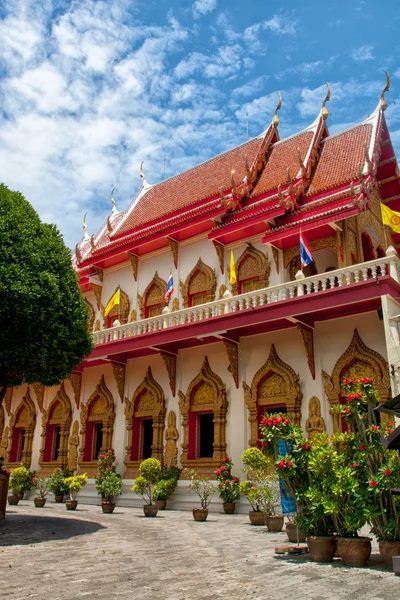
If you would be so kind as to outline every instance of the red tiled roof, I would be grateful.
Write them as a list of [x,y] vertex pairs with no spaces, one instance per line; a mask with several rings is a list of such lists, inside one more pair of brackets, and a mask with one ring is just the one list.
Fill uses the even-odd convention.
[[342,133],[326,138],[321,145],[321,153],[312,177],[310,186],[307,192],[308,196],[336,187],[344,183],[350,182],[358,177],[359,164],[363,170],[365,159],[364,143],[368,148],[372,133],[373,128],[371,123],[365,123],[348,130]]
[[308,150],[312,141],[314,133],[310,130],[281,141],[272,146],[270,156],[257,184],[251,195],[253,197],[277,189],[278,185],[286,183],[287,173],[287,169],[289,166],[292,179],[296,178],[300,168],[298,157],[298,148],[303,161],[304,161]]
[[156,185],[147,192],[133,209],[116,233],[118,235],[125,233],[145,224],[175,212],[218,194],[221,186],[226,190],[231,187],[230,181],[232,169],[235,169],[235,183],[241,182],[246,174],[245,167],[245,156],[247,155],[249,165],[254,159],[262,141],[259,137],[206,162]]

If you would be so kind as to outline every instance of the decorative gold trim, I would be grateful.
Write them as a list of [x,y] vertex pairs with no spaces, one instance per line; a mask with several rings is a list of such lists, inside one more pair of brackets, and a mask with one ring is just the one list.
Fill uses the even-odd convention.
[[95,318],[95,313],[94,309],[92,305],[87,299],[88,298],[84,298],[85,303],[88,309],[88,328],[90,332],[92,332]]
[[[315,251],[326,248],[331,248],[337,251],[337,239],[336,235],[329,236],[310,242],[309,244],[311,251]],[[284,266],[286,270],[294,257],[299,256],[300,252],[299,246],[295,246],[283,250],[283,256]]]
[[32,459],[32,453],[33,439],[36,422],[36,411],[34,403],[30,395],[29,386],[25,395],[15,411],[11,416],[9,424],[10,434],[10,440],[12,440],[16,428],[20,427],[24,427],[24,439],[21,460],[17,462],[10,462],[11,443],[9,447],[7,466],[9,468],[14,468],[20,465],[21,462],[29,468],[30,468]]
[[12,387],[8,387],[3,401],[6,409],[7,415],[10,416],[11,412],[11,405],[13,393],[13,389]]
[[158,289],[158,294],[156,294],[156,300],[158,301],[152,304],[159,304],[164,306],[165,293],[167,286],[167,282],[159,277],[157,270],[152,279],[145,289],[142,297],[139,293],[137,295],[140,314],[141,319],[145,318],[145,309],[147,301],[147,297],[154,287]]
[[189,306],[189,296],[197,292],[204,292],[204,303],[215,301],[216,288],[217,284],[215,270],[203,262],[201,258],[199,258],[195,266],[188,275],[184,283],[180,280],[180,289],[183,300],[183,307],[186,308]]
[[137,313],[136,309],[132,309],[130,313],[130,322],[135,322],[137,319]]
[[[85,461],[83,460],[85,445],[87,423],[91,420],[101,421],[103,424],[103,443],[101,449],[102,453],[109,451],[112,447],[113,428],[115,416],[113,396],[105,383],[104,374],[86,404],[82,403],[80,411],[81,431],[81,447],[79,453],[79,466],[81,471],[85,472],[90,476],[94,476],[97,469],[97,460]],[[91,410],[96,404],[99,411],[94,415],[91,414]]]
[[73,426],[71,435],[69,441],[68,464],[68,470],[73,473],[77,468],[78,451],[79,441],[79,424],[78,420],[75,420]]
[[[133,436],[132,425],[133,417],[151,416],[153,420],[153,433],[152,456],[163,462],[164,449],[163,444],[163,435],[165,423],[165,400],[163,391],[161,386],[154,380],[150,366],[142,382],[137,388],[134,393],[131,402],[127,397],[125,400],[125,411],[126,427],[128,439],[128,444],[125,449],[126,451],[124,462],[125,466],[124,478],[135,478],[139,473],[139,467],[141,460],[133,461],[130,459],[132,450]],[[140,410],[140,401],[146,395],[146,408]]]
[[229,363],[228,371],[231,373],[235,383],[237,390],[239,387],[238,360],[238,344],[229,340],[225,339],[223,341],[226,350]]
[[222,299],[224,295],[224,294],[227,290],[227,288],[225,284],[221,284],[220,288],[219,289],[219,299]]
[[172,312],[178,311],[179,309],[179,299],[176,297],[175,297],[172,302],[172,309],[171,307]]
[[167,239],[173,258],[174,265],[176,270],[178,267],[178,259],[179,247],[179,243],[175,240],[173,238],[167,237]]
[[219,262],[221,273],[222,274],[224,274],[224,245],[216,240],[212,240],[212,242],[215,248]]
[[131,265],[134,278],[135,282],[137,281],[138,271],[138,267],[139,257],[135,254],[128,252],[127,252]]
[[292,416],[295,424],[299,426],[301,418],[301,402],[303,395],[300,390],[299,377],[290,366],[282,361],[277,354],[274,345],[272,345],[269,356],[265,364],[258,370],[254,376],[250,387],[243,381],[242,385],[244,390],[244,399],[249,412],[248,420],[251,426],[251,436],[249,442],[249,446],[256,446],[258,438],[258,407],[260,403],[260,386],[265,386],[266,395],[262,397],[262,406],[270,406],[281,405],[286,406],[288,414]]
[[97,307],[99,311],[101,308],[101,302],[102,290],[102,286],[95,284],[91,282],[90,284],[93,291],[95,295]]
[[[226,454],[226,419],[228,404],[226,396],[226,388],[220,377],[212,371],[206,355],[199,373],[192,381],[187,390],[186,395],[179,391],[179,407],[182,419],[182,425],[184,433],[182,448],[181,463],[183,467],[201,469],[201,473],[211,479],[215,479],[215,470],[221,463]],[[189,431],[189,412],[199,412],[211,410],[214,415],[214,450],[212,458],[202,458],[188,459]],[[206,399],[201,392],[203,386],[206,393]]]
[[170,388],[174,398],[176,394],[176,366],[177,356],[172,354],[161,352],[160,354],[165,364],[168,373]]
[[[374,379],[376,388],[382,403],[391,397],[390,381],[387,362],[381,355],[364,344],[355,328],[350,345],[337,361],[332,372],[332,376],[329,376],[323,369],[322,374],[326,396],[332,406],[339,403],[342,396],[342,382],[344,378],[353,377],[357,379],[361,377],[370,377]],[[333,419],[334,431],[340,431],[340,417],[333,414]]]
[[256,289],[260,289],[268,287],[269,283],[270,267],[267,255],[254,247],[251,243],[247,243],[246,248],[239,257],[236,262],[235,266],[237,277],[237,282],[232,287],[232,293],[237,296],[238,292],[238,283],[250,278],[256,280]]
[[116,381],[117,387],[121,402],[123,402],[124,396],[124,388],[125,378],[126,366],[122,364],[112,362],[111,364],[115,381]]
[[165,432],[165,437],[166,445],[165,443],[164,464],[168,467],[177,467],[177,458],[178,452],[177,445],[177,441],[179,438],[179,433],[176,427],[176,416],[175,412],[171,410],[168,414],[168,426]]
[[[66,468],[68,464],[68,441],[72,417],[72,409],[70,400],[65,390],[63,381],[59,390],[47,409],[42,413],[42,430],[41,437],[42,439],[40,452],[39,465],[42,471],[50,474],[54,468]],[[44,461],[43,457],[45,448],[47,427],[50,423],[50,418],[52,423],[60,426],[60,443],[57,461]],[[51,419],[53,409],[58,402],[61,408],[56,417]]]
[[43,404],[44,398],[45,386],[39,383],[34,383],[32,386],[35,393],[36,398],[40,412],[44,413],[43,412]]
[[103,319],[103,327],[106,328],[107,324],[107,317],[117,317],[121,324],[125,324],[128,323],[130,308],[130,303],[128,294],[118,286],[117,286],[106,302],[106,306],[119,288],[120,288],[120,304],[114,306],[105,318],[104,313],[105,307],[102,305],[101,312]]
[[275,246],[271,246],[271,248],[275,265],[276,271],[278,275],[279,273],[279,250]]
[[312,375],[313,380],[315,380],[315,368],[314,347],[313,330],[297,322],[297,329],[301,337],[305,351],[308,363],[309,368]]
[[104,272],[102,268],[95,266],[93,267],[96,273],[99,278],[100,281],[103,282],[104,274]]
[[80,403],[80,394],[81,390],[82,374],[80,373],[72,373],[69,377],[73,390],[76,407],[79,409]]
[[6,460],[8,455],[9,447],[10,436],[9,433],[9,426],[6,426],[3,431],[2,436],[0,443],[0,457]]

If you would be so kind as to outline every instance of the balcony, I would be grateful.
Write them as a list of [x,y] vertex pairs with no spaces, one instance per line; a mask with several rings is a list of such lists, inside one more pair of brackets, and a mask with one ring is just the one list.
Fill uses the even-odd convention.
[[92,353],[91,358],[137,349],[156,344],[157,346],[190,338],[199,340],[214,336],[236,333],[237,340],[241,335],[287,327],[296,320],[311,326],[316,321],[380,308],[380,296],[390,293],[395,298],[400,298],[400,262],[394,249],[388,248],[388,256],[306,278],[299,274],[297,280],[227,298],[223,298],[209,303],[138,321],[95,332],[93,337],[96,347]]

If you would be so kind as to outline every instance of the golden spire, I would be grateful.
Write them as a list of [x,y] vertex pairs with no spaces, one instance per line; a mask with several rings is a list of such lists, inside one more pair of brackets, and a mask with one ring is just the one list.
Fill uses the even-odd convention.
[[114,186],[111,192],[111,201],[113,208],[116,204],[114,197],[114,194],[115,188]]
[[142,161],[140,167],[140,176],[142,180],[145,180],[145,176],[142,169],[144,162],[145,161]]
[[273,118],[273,126],[276,128],[279,124],[279,119],[277,115],[278,111],[281,109],[282,103],[282,97],[279,91],[278,92],[277,91],[279,100],[278,103],[278,104],[275,110],[275,112]]
[[330,96],[331,92],[330,85],[328,82],[324,82],[327,87],[327,93],[325,98],[323,102],[321,111],[323,119],[325,120],[328,118],[329,114],[329,113],[326,107],[326,103],[330,100]]
[[385,72],[386,76],[386,84],[383,90],[382,91],[380,98],[380,104],[382,111],[385,111],[387,107],[387,103],[384,96],[387,91],[389,91],[390,87],[390,78],[389,74],[386,70]]

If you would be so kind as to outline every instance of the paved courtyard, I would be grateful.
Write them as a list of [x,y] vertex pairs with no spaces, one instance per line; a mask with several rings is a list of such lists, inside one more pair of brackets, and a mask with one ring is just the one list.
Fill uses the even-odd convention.
[[245,515],[211,514],[207,523],[195,523],[190,512],[164,511],[155,519],[145,519],[139,509],[117,507],[114,515],[103,515],[100,506],[80,505],[75,513],[67,512],[64,505],[57,505],[51,502],[43,509],[34,508],[32,501],[23,500],[17,507],[11,507],[6,520],[0,523],[0,598],[14,600],[33,598],[56,600],[88,599],[173,600],[246,600],[328,600],[332,599],[397,600],[400,596],[400,579],[382,565],[374,544],[371,565],[364,569],[343,567],[338,559],[331,565],[312,564],[306,557],[280,557],[274,555],[274,546],[287,540],[285,534],[269,534],[266,529],[250,526]]

